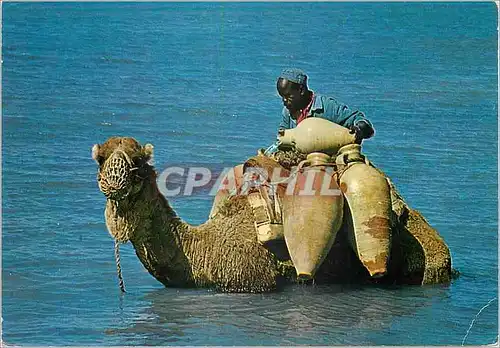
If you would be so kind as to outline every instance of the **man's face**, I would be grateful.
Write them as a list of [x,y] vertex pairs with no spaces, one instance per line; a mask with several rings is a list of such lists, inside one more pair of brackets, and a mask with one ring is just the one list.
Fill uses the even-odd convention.
[[303,104],[304,94],[304,87],[301,85],[282,78],[279,78],[277,82],[277,88],[278,92],[282,99],[284,105],[290,112],[292,114],[296,111],[300,110],[300,108]]

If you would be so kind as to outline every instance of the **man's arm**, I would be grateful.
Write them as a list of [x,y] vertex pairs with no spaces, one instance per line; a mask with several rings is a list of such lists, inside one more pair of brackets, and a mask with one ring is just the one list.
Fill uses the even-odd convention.
[[[291,128],[291,124],[290,115],[287,109],[283,107],[282,114],[282,119],[279,126],[278,130],[281,129],[289,129]],[[262,152],[266,155],[269,155],[274,152],[277,151],[278,147],[278,140],[277,140],[272,144],[264,151]]]
[[278,129],[290,129],[291,127],[291,121],[290,114],[286,108],[283,108],[282,113],[282,119],[281,121]]
[[352,110],[346,105],[338,102],[332,98],[329,98],[329,102],[334,103],[333,107],[334,119],[333,121],[340,125],[350,129],[354,133],[356,133],[356,137],[358,141],[369,138],[373,136],[375,131],[372,124],[366,117],[362,111],[356,110]]

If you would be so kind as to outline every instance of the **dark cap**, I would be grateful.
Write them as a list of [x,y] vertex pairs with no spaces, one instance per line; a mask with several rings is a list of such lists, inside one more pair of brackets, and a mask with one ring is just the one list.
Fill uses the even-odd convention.
[[287,68],[282,71],[280,76],[279,77],[287,80],[301,85],[306,84],[307,80],[307,76],[302,70],[294,68]]

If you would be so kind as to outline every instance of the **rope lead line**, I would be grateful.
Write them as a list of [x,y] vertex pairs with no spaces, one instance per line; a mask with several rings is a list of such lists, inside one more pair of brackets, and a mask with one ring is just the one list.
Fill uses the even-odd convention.
[[114,241],[115,245],[114,244],[115,259],[117,268],[117,272],[119,281],[119,285],[120,289],[124,294],[125,291],[124,282],[123,280],[120,262],[119,243],[119,241],[115,239]]

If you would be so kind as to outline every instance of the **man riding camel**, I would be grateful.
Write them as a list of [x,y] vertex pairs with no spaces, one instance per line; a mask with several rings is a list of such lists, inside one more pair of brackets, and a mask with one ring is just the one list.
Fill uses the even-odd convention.
[[[316,117],[323,118],[347,128],[356,135],[356,142],[360,144],[363,139],[371,138],[374,134],[374,129],[371,123],[360,110],[352,110],[346,105],[341,103],[332,97],[328,97],[317,94],[307,88],[307,76],[302,70],[293,68],[288,68],[283,70],[277,81],[277,90],[284,103],[282,114],[282,120],[279,127],[281,129],[288,129],[293,128],[305,119],[309,117]],[[265,152],[270,153],[275,151],[277,147],[275,143]]]

